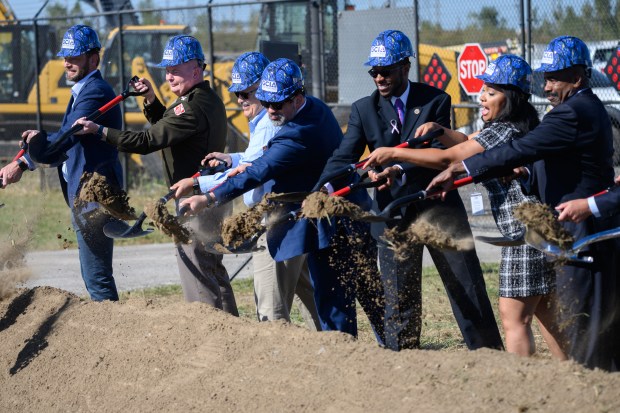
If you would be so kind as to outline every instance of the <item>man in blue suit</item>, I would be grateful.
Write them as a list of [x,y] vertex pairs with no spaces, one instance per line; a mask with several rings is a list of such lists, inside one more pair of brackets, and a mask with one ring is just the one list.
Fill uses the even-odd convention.
[[[410,57],[415,57],[411,43],[405,34],[396,30],[387,30],[380,33],[372,43],[366,65],[371,67],[369,73],[377,88],[372,94],[353,103],[346,133],[341,144],[329,160],[318,184],[337,189],[347,183],[339,179],[328,179],[348,165],[358,161],[367,146],[371,151],[377,148],[395,146],[412,137],[418,126],[431,121],[450,127],[450,96],[438,89],[421,83],[409,82]],[[481,347],[502,348],[502,342],[485,286],[481,268],[475,251],[446,251],[427,246],[444,284],[456,319],[469,349],[476,349]],[[385,228],[384,224],[373,224],[373,235],[378,238],[378,257],[385,294],[385,331],[386,347],[396,351],[407,348],[419,348],[422,321],[421,286],[423,245],[410,245],[411,259],[401,261],[396,259],[394,252],[387,243],[380,238]],[[389,227],[398,226],[402,231],[426,211],[434,211],[451,217],[451,235],[457,238],[472,236],[464,206],[457,192],[450,194],[446,204],[431,199],[407,206],[403,220],[388,223]],[[382,210],[392,201],[425,188],[437,172],[427,168],[403,165],[404,184],[395,186],[390,190],[376,191],[376,208]],[[433,147],[444,148],[437,142],[433,142]]]
[[[203,195],[194,196],[182,202],[180,207],[185,207],[194,213],[212,205],[225,203],[270,180],[275,180],[271,192],[282,193],[301,191],[310,191],[319,177],[327,160],[342,140],[342,132],[331,110],[319,99],[305,95],[301,70],[294,62],[288,59],[276,59],[264,69],[256,96],[267,109],[270,121],[281,128],[269,143],[266,151],[241,173],[232,177]],[[315,223],[304,218],[271,227],[268,232],[268,247],[275,260],[280,261],[307,253],[311,279],[315,290],[315,298],[322,329],[343,331],[353,335],[357,335],[357,326],[355,318],[355,279],[359,272],[351,258],[356,251],[340,249],[335,239],[355,231],[352,225],[339,225],[321,220]],[[380,323],[382,298],[379,284],[379,289],[359,298],[374,327],[381,329]],[[299,208],[299,203],[286,206],[290,211]],[[380,330],[375,330],[379,338],[383,335]],[[177,193],[177,198],[185,194]],[[334,235],[337,227],[340,232]]]
[[[41,150],[29,153],[33,160],[47,164],[58,165],[59,178],[65,199],[72,212],[72,223],[76,233],[82,277],[92,300],[118,300],[118,294],[113,275],[112,261],[113,255],[113,240],[103,234],[103,226],[112,219],[109,215],[101,214],[96,211],[98,204],[90,203],[84,206],[76,206],[74,202],[80,190],[80,178],[84,172],[96,172],[105,177],[111,185],[122,186],[123,180],[121,167],[116,148],[103,142],[98,134],[91,134],[81,138],[71,135],[56,146],[51,152],[48,147],[70,129],[76,120],[92,113],[115,98],[115,93],[109,84],[103,80],[100,72],[97,68],[100,62],[100,44],[97,34],[92,28],[82,25],[76,25],[66,30],[58,56],[63,57],[67,81],[75,82],[71,90],[72,95],[59,132],[49,134],[43,131],[31,130],[23,132],[22,137]],[[120,107],[115,107],[106,112],[100,119],[101,124],[110,127],[120,127],[122,122]],[[34,164],[29,158],[25,160],[33,170]]]
[[[448,189],[456,176],[467,171],[477,182],[490,178],[510,174],[514,167],[534,162],[529,180],[531,187],[544,203],[553,208],[567,201],[588,197],[612,185],[614,173],[612,165],[613,146],[611,122],[603,104],[589,87],[589,77],[592,66],[588,49],[584,42],[573,36],[561,36],[551,41],[544,52],[541,67],[535,70],[544,72],[545,83],[544,90],[548,100],[554,108],[545,115],[539,126],[526,135],[503,146],[482,153],[450,166],[430,183],[429,188],[441,185]],[[620,319],[620,279],[618,275],[619,255],[613,239],[589,245],[581,253],[594,257],[594,265],[588,266],[572,263],[557,268],[558,324],[564,327],[564,349],[571,358],[589,367],[617,371],[620,367],[620,332],[617,327]],[[616,226],[612,217],[588,218],[580,222],[566,222],[562,225],[577,239]]]

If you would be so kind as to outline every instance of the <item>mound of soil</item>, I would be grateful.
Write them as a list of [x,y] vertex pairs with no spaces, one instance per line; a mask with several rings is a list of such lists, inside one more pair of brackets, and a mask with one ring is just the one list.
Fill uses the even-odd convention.
[[345,198],[337,196],[331,196],[325,193],[319,191],[310,193],[305,199],[300,216],[307,218],[314,218],[319,219],[335,217],[348,217],[352,219],[362,219],[372,215],[362,209],[357,205],[348,201]]
[[264,230],[262,222],[265,214],[275,209],[277,204],[273,203],[268,200],[268,196],[265,196],[260,202],[240,213],[227,217],[223,222],[221,232],[222,244],[231,248],[235,248],[239,246],[256,234]]
[[173,238],[173,242],[178,243],[186,244],[191,243],[191,231],[180,222],[178,218],[172,215],[168,210],[165,202],[160,199],[159,200],[149,205],[145,206],[145,214],[153,221],[153,225],[167,235]]
[[455,239],[452,235],[442,229],[437,225],[430,222],[424,217],[420,217],[410,225],[404,231],[399,227],[388,229],[384,232],[383,236],[393,251],[397,260],[403,261],[409,259],[412,244],[419,244],[428,245],[440,249],[459,250],[457,251],[470,250],[474,248],[474,242],[472,238]]
[[97,202],[111,215],[121,220],[132,220],[137,218],[135,209],[129,205],[129,198],[126,192],[115,185],[110,184],[105,177],[96,172],[92,173],[86,172],[80,178],[80,188],[79,196],[75,198],[74,204],[77,209],[82,205],[89,202]]
[[285,323],[260,323],[239,319],[200,303],[188,303],[169,298],[150,300],[135,296],[121,303],[81,301],[74,295],[52,288],[21,289],[0,302],[0,411],[211,411],[215,412],[310,411],[385,411],[389,412],[432,411],[542,411],[585,412],[618,411],[620,407],[617,390],[620,386],[620,375],[587,370],[571,362],[559,362],[548,359],[522,358],[496,350],[456,351],[411,350],[392,352],[336,332],[317,333]]
[[552,244],[558,245],[561,249],[570,249],[575,241],[573,236],[561,226],[556,216],[551,208],[544,204],[527,202],[517,206],[514,210],[514,216],[524,224],[528,232],[533,232],[544,240]]

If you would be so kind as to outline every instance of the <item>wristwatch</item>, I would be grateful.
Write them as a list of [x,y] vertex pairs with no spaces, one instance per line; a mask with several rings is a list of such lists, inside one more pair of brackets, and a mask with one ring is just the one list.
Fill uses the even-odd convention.
[[28,164],[20,158],[16,160],[18,167],[23,171],[29,170]]
[[199,182],[197,177],[194,177],[193,180],[193,193],[194,195],[198,195],[202,193]]
[[212,192],[211,193],[210,191],[205,194],[206,200],[207,198],[207,203],[206,207],[208,208],[214,205],[215,203],[215,197]]

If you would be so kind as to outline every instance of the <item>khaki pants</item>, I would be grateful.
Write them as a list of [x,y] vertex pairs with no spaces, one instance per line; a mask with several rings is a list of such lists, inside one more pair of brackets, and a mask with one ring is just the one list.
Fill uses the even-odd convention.
[[314,331],[321,331],[314,298],[314,291],[310,279],[306,254],[281,262],[274,261],[267,248],[266,234],[262,234],[256,245],[265,249],[253,253],[254,283],[255,299],[259,321],[271,321],[283,319],[290,322],[290,313],[293,301],[296,303],[308,328]]

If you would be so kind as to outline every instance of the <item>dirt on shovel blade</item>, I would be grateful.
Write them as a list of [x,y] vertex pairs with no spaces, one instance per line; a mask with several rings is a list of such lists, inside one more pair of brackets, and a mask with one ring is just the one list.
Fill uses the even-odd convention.
[[398,226],[385,231],[383,236],[393,250],[397,260],[403,261],[409,258],[412,244],[421,244],[431,246],[440,249],[456,250],[459,251],[470,250],[475,246],[472,238],[455,239],[452,235],[431,223],[425,217],[420,217],[408,227],[404,231]]
[[74,202],[74,206],[77,208],[89,202],[97,202],[112,216],[121,220],[131,220],[137,218],[135,209],[129,205],[129,198],[126,192],[115,185],[110,184],[105,177],[96,172],[92,173],[86,172],[80,177],[80,191]]
[[541,236],[545,241],[558,246],[563,249],[570,249],[574,241],[574,237],[565,229],[560,224],[550,207],[544,204],[527,202],[517,206],[514,210],[514,216],[524,224],[528,231],[533,230]]
[[221,235],[223,245],[233,248],[235,248],[243,244],[243,242],[249,239],[254,235],[262,230],[263,226],[262,221],[265,214],[274,210],[277,205],[269,201],[269,193],[259,203],[240,213],[227,217],[222,224]]
[[305,198],[302,209],[301,216],[305,218],[314,218],[318,219],[334,217],[348,217],[352,219],[360,219],[372,215],[362,209],[357,205],[350,202],[344,198],[336,196],[331,196],[322,192],[313,192]]
[[178,243],[186,244],[191,243],[191,233],[189,229],[182,225],[180,221],[168,211],[166,204],[160,199],[154,203],[146,206],[145,211],[146,215],[153,221],[153,225],[167,235],[173,238],[173,242]]

